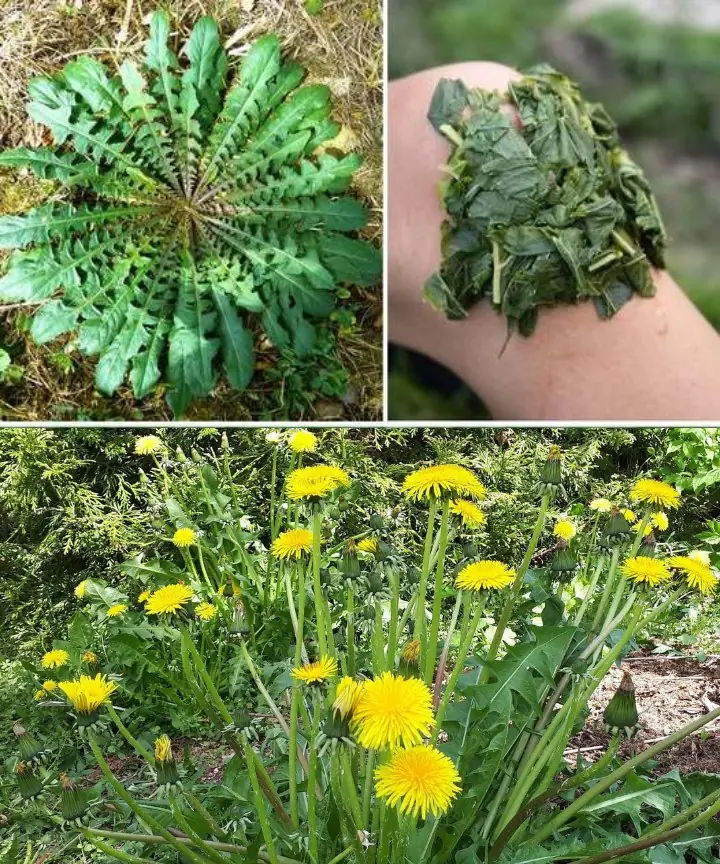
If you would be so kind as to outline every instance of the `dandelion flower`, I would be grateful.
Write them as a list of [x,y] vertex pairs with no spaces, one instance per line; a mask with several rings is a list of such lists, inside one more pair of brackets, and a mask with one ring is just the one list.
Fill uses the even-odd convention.
[[465,590],[476,590],[501,589],[511,584],[515,577],[515,571],[501,562],[486,560],[469,564],[461,570],[456,579],[456,587]]
[[406,476],[403,483],[403,488],[408,499],[416,501],[423,499],[437,498],[445,494],[461,497],[466,496],[481,499],[485,498],[486,492],[484,487],[470,471],[461,466],[444,464],[420,469]]
[[291,472],[287,480],[287,493],[289,498],[293,500],[317,500],[325,497],[339,487],[346,487],[350,485],[350,481],[346,472],[334,466],[324,465],[317,465],[296,469]]
[[96,653],[92,651],[87,651],[82,654],[81,658],[81,662],[85,663],[89,665],[93,665],[98,663],[98,657]]
[[674,509],[678,507],[680,503],[680,493],[674,488],[666,483],[652,479],[644,479],[636,482],[630,492],[630,496],[631,500],[661,507],[665,509]]
[[366,682],[360,699],[353,715],[353,726],[358,741],[362,747],[377,750],[402,745],[407,747],[420,743],[434,724],[431,692],[424,682],[416,678],[405,678],[386,671],[377,678]]
[[114,604],[108,609],[106,613],[107,617],[116,617],[120,616],[126,612],[128,608],[126,604]]
[[667,515],[663,512],[658,512],[652,515],[652,524],[657,530],[664,531],[668,529],[669,525],[669,521]]
[[678,570],[684,574],[688,585],[692,588],[696,588],[704,595],[709,595],[714,593],[717,588],[717,580],[711,568],[703,561],[693,557],[687,556],[674,556],[668,560],[668,564],[673,568]]
[[421,644],[419,640],[410,640],[404,647],[402,653],[402,659],[409,663],[416,663],[419,661],[421,649]]
[[51,692],[57,689],[58,685],[54,680],[45,680],[42,685],[42,689],[47,692]]
[[374,538],[367,537],[358,542],[357,549],[362,552],[373,553],[377,550],[378,546],[378,541]]
[[565,519],[558,520],[553,529],[553,534],[558,537],[568,542],[574,538],[576,534],[576,529],[573,523]]
[[88,584],[88,579],[82,581],[75,587],[74,592],[75,597],[79,599],[83,599],[86,595]]
[[324,656],[319,660],[296,668],[292,670],[291,676],[295,679],[307,685],[319,685],[331,678],[337,676],[337,664],[335,660],[328,656]]
[[637,521],[637,517],[636,513],[632,510],[628,508],[621,511],[626,521],[631,525]]
[[138,602],[140,603],[144,603],[148,600],[151,595],[151,591],[147,590],[143,590],[145,591],[141,592],[138,598]]
[[393,752],[390,760],[375,770],[376,790],[378,797],[386,799],[389,806],[398,806],[401,813],[426,818],[429,812],[438,817],[450,808],[452,801],[461,790],[460,776],[451,759],[434,747],[421,745],[406,749],[399,749]]
[[206,621],[211,620],[217,613],[217,608],[214,604],[207,602],[202,602],[197,605],[195,612],[196,614],[201,620]]
[[335,699],[333,703],[333,711],[340,714],[343,719],[352,715],[362,695],[364,686],[364,682],[358,682],[348,675],[341,679],[337,686]]
[[158,785],[160,790],[169,791],[181,786],[176,764],[172,749],[172,744],[170,739],[165,733],[156,739],[154,745],[155,769]]
[[80,715],[91,716],[95,714],[101,706],[109,701],[111,695],[117,690],[117,686],[114,682],[110,681],[102,674],[98,673],[95,677],[81,675],[78,681],[64,681],[59,683],[59,687],[65,694],[72,704],[75,711]]
[[35,701],[40,701],[44,699],[47,695],[47,693],[44,689],[40,689],[35,692],[34,697],[33,697]]
[[288,443],[290,448],[296,453],[302,453],[311,452],[315,450],[317,446],[317,437],[310,431],[300,429],[294,432],[289,436]]
[[182,608],[186,603],[190,601],[193,595],[192,589],[181,583],[177,584],[170,584],[159,589],[152,594],[147,601],[145,607],[146,614],[168,614],[176,612]]
[[287,559],[292,558],[299,559],[303,553],[311,553],[313,545],[313,534],[310,530],[296,528],[284,532],[277,537],[273,542],[272,547],[272,551],[275,556],[281,559]]
[[135,453],[139,455],[148,455],[158,452],[162,447],[162,442],[160,438],[154,435],[147,435],[137,439],[135,443]]
[[632,580],[637,584],[645,583],[650,586],[654,586],[666,582],[671,578],[671,574],[665,563],[659,560],[648,557],[641,556],[628,559],[620,568],[623,575]]
[[41,661],[41,666],[47,669],[58,668],[68,664],[70,657],[69,653],[67,651],[60,649],[56,649],[45,653]]
[[613,505],[608,499],[604,498],[596,498],[590,502],[589,506],[591,510],[601,513],[609,513],[612,509]]
[[187,548],[194,544],[196,540],[196,532],[192,529],[187,527],[183,527],[176,530],[172,539],[172,543],[177,547],[182,549]]
[[474,502],[464,499],[456,499],[450,503],[449,508],[450,512],[461,517],[463,524],[467,527],[479,527],[485,523],[485,516],[482,510]]

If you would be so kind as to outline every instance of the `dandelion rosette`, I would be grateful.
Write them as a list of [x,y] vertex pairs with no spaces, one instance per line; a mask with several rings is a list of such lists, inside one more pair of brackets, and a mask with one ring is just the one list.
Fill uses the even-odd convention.
[[275,539],[272,544],[272,553],[278,558],[284,560],[292,558],[298,559],[304,554],[308,554],[312,551],[313,543],[313,533],[305,529],[295,528],[284,532]]
[[353,730],[359,743],[367,749],[379,750],[400,745],[407,747],[420,743],[428,734],[434,723],[431,692],[424,682],[416,678],[406,678],[386,671],[377,678],[366,682],[361,697],[353,713]]
[[612,503],[607,498],[596,498],[591,501],[589,505],[590,509],[599,513],[609,513],[613,507]]
[[493,589],[497,590],[507,587],[515,580],[515,571],[503,563],[489,560],[484,560],[469,564],[461,570],[456,579],[456,587],[465,590],[479,591]]
[[152,615],[173,614],[183,609],[185,605],[193,598],[193,589],[182,583],[168,585],[161,588],[152,593],[146,602],[145,607],[146,614]]
[[135,453],[139,455],[150,455],[155,453],[162,449],[162,440],[158,437],[154,435],[148,435],[137,438],[135,444]]
[[192,546],[196,541],[197,536],[195,531],[188,527],[181,527],[175,531],[171,542],[177,547],[183,549]]
[[680,504],[680,494],[675,488],[664,482],[652,479],[643,479],[636,482],[633,486],[630,492],[630,500],[637,501],[649,505],[660,507],[664,509],[676,509]]
[[94,677],[83,675],[77,681],[63,681],[59,683],[59,687],[72,704],[78,723],[79,727],[93,726],[96,722],[99,710],[102,706],[110,701],[110,697],[117,689],[117,685],[113,682],[108,680],[105,675],[99,673]]
[[576,529],[573,523],[566,519],[559,519],[556,523],[553,529],[553,534],[557,537],[567,542],[573,539],[576,535]]
[[325,465],[316,465],[296,469],[289,474],[287,481],[287,494],[290,499],[299,501],[304,500],[316,502],[321,500],[340,487],[347,487],[351,484],[349,477],[345,471],[335,466]]
[[386,799],[389,806],[398,806],[401,813],[426,818],[429,812],[438,817],[446,812],[461,789],[460,776],[451,759],[432,746],[419,745],[405,749],[396,749],[388,762],[378,767],[375,772],[377,797]]
[[322,685],[337,675],[338,669],[336,661],[332,658],[328,656],[322,656],[319,660],[305,665],[294,668],[291,673],[291,677],[300,682],[309,686],[318,686]]
[[58,668],[64,666],[69,662],[70,656],[68,652],[62,649],[55,649],[44,654],[41,661],[41,666],[47,669]]
[[288,445],[296,454],[312,452],[316,449],[318,441],[317,436],[311,432],[306,430],[301,429],[292,433],[288,439]]
[[408,499],[412,501],[427,500],[431,498],[440,498],[444,496],[461,497],[469,497],[482,500],[486,495],[486,490],[482,483],[467,469],[461,466],[450,464],[443,464],[422,468],[406,476],[403,483],[403,489]]
[[690,587],[698,590],[702,594],[707,596],[712,594],[716,591],[718,582],[711,568],[702,560],[688,556],[675,556],[668,559],[669,566],[681,572],[685,577],[687,583]]
[[485,522],[485,515],[478,505],[473,502],[466,499],[456,499],[450,502],[449,508],[450,512],[459,516],[466,527],[473,528],[482,526]]
[[670,571],[665,563],[657,559],[645,556],[639,556],[628,559],[620,568],[622,574],[636,583],[640,585],[646,585],[652,587],[670,580],[672,576]]
[[128,609],[127,605],[123,604],[115,604],[107,609],[106,616],[111,618],[120,616],[124,614]]

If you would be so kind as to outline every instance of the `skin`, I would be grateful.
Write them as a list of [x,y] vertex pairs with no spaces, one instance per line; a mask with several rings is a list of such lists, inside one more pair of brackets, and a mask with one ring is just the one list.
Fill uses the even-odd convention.
[[505,320],[485,300],[475,306],[466,320],[449,321],[422,298],[423,283],[440,265],[440,228],[444,216],[437,190],[440,166],[448,159],[450,147],[425,118],[431,97],[439,78],[461,78],[468,86],[505,91],[509,81],[520,77],[517,72],[500,64],[477,62],[438,67],[389,84],[389,340],[429,356],[452,370],[480,396],[495,420],[622,421],[716,421],[720,418],[720,337],[666,272],[655,271],[656,297],[649,299],[634,296],[611,321],[601,321],[591,303],[542,310],[535,333],[528,339],[514,334],[501,356],[507,333]]

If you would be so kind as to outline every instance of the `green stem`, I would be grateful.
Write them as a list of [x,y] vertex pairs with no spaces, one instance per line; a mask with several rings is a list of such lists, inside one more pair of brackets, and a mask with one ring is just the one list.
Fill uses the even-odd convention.
[[442,507],[440,533],[440,541],[435,576],[432,617],[425,662],[424,678],[427,685],[431,687],[437,654],[437,646],[442,607],[445,557],[448,542],[449,500],[444,500]]
[[[322,590],[320,579],[320,549],[322,524],[321,523],[321,511],[316,504],[313,516],[313,553],[312,557],[313,587],[316,617],[316,625],[319,653],[321,657],[328,656],[329,647],[327,641]],[[331,656],[335,657],[334,643],[332,647],[333,652]]]
[[609,571],[601,598],[595,613],[593,621],[590,628],[590,633],[595,633],[598,629],[613,588],[615,575],[618,564],[621,549],[617,546],[612,553]]
[[209,846],[206,842],[193,828],[188,822],[178,804],[177,798],[174,793],[170,793],[169,800],[174,819],[180,829],[193,841],[193,845],[199,849],[208,859],[216,864],[226,864],[226,859],[216,851],[213,847]]
[[[316,800],[311,790],[316,786],[317,762],[317,748],[310,745],[309,752],[308,782],[307,809],[310,857],[315,864],[320,864],[318,853],[318,830],[316,816]],[[309,742],[314,742],[319,730],[319,708],[315,706]]]
[[244,741],[245,756],[251,783],[253,788],[256,808],[261,824],[261,829],[271,864],[278,864],[277,855],[266,809],[255,767],[255,754],[247,741]]
[[355,673],[355,634],[354,611],[354,588],[352,582],[348,581],[347,586],[347,633],[346,637],[347,645],[347,669],[349,677],[354,677]]
[[[89,829],[83,829],[82,833],[97,849],[103,852],[107,855],[126,864],[153,864],[148,859],[140,858],[116,849],[105,843],[93,835]],[[131,835],[133,838],[139,835]]]
[[603,553],[598,560],[594,573],[583,600],[573,620],[573,626],[579,627],[584,617],[585,613],[594,593],[601,574],[606,562],[607,556]]
[[150,766],[154,768],[155,762],[153,755],[135,739],[126,727],[121,720],[112,704],[108,703],[106,706],[108,712],[121,734],[130,745],[147,761]]
[[376,750],[368,750],[365,768],[362,813],[362,824],[365,831],[369,829],[373,782],[374,767],[376,755]]
[[419,640],[422,646],[424,640],[425,618],[425,606],[427,586],[429,574],[431,553],[434,534],[434,525],[437,508],[437,500],[433,497],[430,501],[429,506],[428,523],[425,540],[420,582],[418,588],[418,599],[416,603],[415,616],[414,639]]

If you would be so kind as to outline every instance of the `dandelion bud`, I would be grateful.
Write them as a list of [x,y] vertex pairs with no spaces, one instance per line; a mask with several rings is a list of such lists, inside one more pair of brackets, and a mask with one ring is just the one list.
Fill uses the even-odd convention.
[[614,736],[623,733],[630,739],[638,730],[638,715],[635,694],[635,688],[630,674],[625,671],[621,682],[615,694],[605,709],[603,717],[605,729],[608,733]]
[[333,583],[333,574],[330,570],[326,568],[322,568],[320,571],[320,585],[325,589],[332,587]]
[[76,783],[64,773],[61,773],[60,778],[61,794],[60,798],[61,810],[64,825],[71,824],[80,827],[89,822],[89,815],[88,811],[89,807],[86,794],[78,788]]
[[374,514],[370,517],[369,524],[370,530],[377,531],[381,530],[384,526],[384,521],[382,517],[378,514]]
[[139,477],[141,485],[146,486],[148,485],[149,481],[147,476],[145,472],[141,469],[139,471]]
[[560,448],[556,445],[551,445],[540,475],[539,487],[541,494],[555,494],[558,489],[562,489],[562,453]]
[[227,434],[224,430],[221,439],[221,446],[223,450],[228,451],[230,450],[229,441]]
[[201,464],[203,461],[202,457],[198,451],[194,447],[191,450],[191,457],[193,461],[197,464]]
[[410,567],[407,573],[407,581],[410,586],[415,586],[420,583],[421,575],[420,570],[416,567]]
[[642,540],[637,552],[637,557],[648,557],[652,558],[656,557],[656,539],[653,531],[645,535]]
[[328,752],[333,753],[337,752],[343,745],[349,748],[355,747],[355,743],[352,739],[348,720],[344,718],[337,712],[331,712],[326,718],[320,731],[315,740],[314,745],[318,752],[318,756],[321,758]]
[[383,580],[382,572],[375,570],[367,574],[365,579],[366,589],[366,595],[368,600],[375,600],[386,594],[386,589]]
[[229,631],[229,635],[241,638],[249,634],[250,629],[245,619],[245,613],[244,608],[241,602],[237,602],[234,607],[232,621]]
[[233,720],[233,727],[235,731],[248,736],[255,733],[251,715],[243,709],[239,709],[234,712],[232,716]]
[[375,552],[376,561],[381,562],[385,561],[392,556],[394,551],[392,546],[380,540],[376,545]]
[[477,557],[479,553],[478,547],[473,543],[468,542],[463,545],[462,550],[463,557],[467,559],[473,559]]
[[17,765],[15,770],[18,789],[23,800],[31,800],[40,796],[43,791],[43,785],[41,780],[33,773],[32,768],[28,763],[20,761]]
[[179,445],[176,449],[176,457],[179,463],[183,463],[187,462],[187,458],[184,452]]
[[627,541],[631,532],[630,524],[622,511],[614,506],[603,527],[600,538],[600,545],[606,548],[617,546]]
[[170,792],[178,790],[182,788],[175,760],[173,755],[171,741],[167,735],[161,735],[155,742],[154,748],[155,762],[155,769],[158,786],[159,791],[166,794]]
[[342,557],[340,569],[346,579],[350,580],[358,578],[360,574],[360,565],[355,542],[352,539],[347,541],[344,552]]
[[46,762],[48,756],[48,752],[41,745],[20,723],[13,724],[13,731],[18,740],[18,746],[21,761],[31,766],[35,764]]
[[569,578],[569,575],[576,570],[578,566],[578,562],[575,556],[570,549],[569,543],[562,539],[559,539],[550,565],[550,570],[555,573],[559,574],[560,578]]
[[417,677],[419,672],[419,665],[421,646],[420,640],[413,640],[405,644],[401,654],[398,671],[403,677]]

